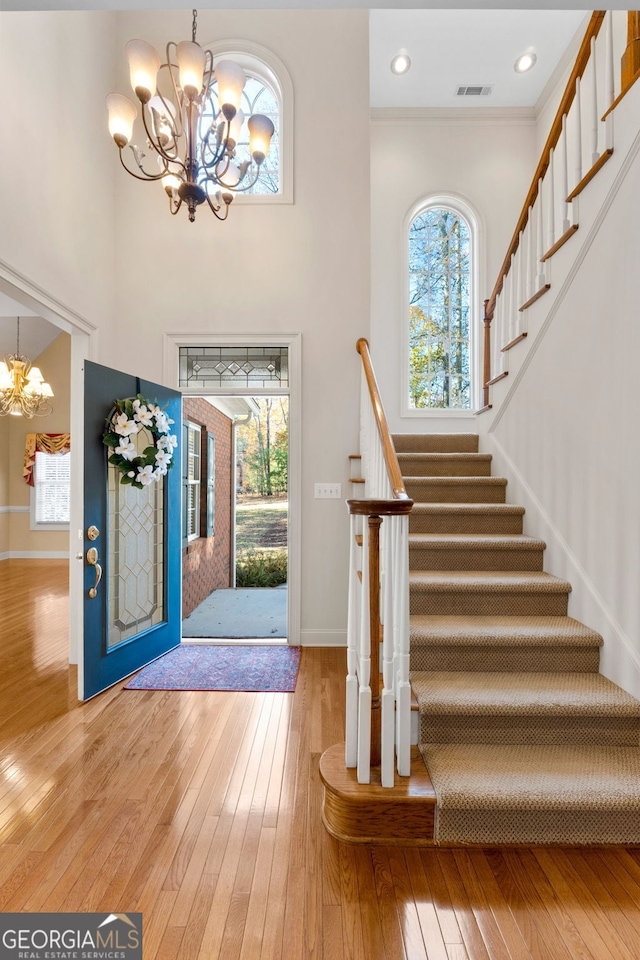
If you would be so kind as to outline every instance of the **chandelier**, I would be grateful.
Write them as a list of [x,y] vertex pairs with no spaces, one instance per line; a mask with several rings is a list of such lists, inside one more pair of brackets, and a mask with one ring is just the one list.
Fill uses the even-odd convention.
[[[152,44],[142,40],[131,40],[126,45],[131,85],[141,106],[141,117],[150,157],[131,141],[138,110],[134,103],[122,94],[108,94],[109,130],[118,148],[121,162],[128,173],[140,180],[161,181],[168,196],[171,213],[175,215],[184,202],[187,206],[189,221],[194,222],[197,207],[206,202],[219,220],[226,219],[234,193],[248,190],[257,182],[261,166],[267,156],[274,127],[270,119],[260,114],[251,115],[247,121],[250,158],[236,163],[236,149],[245,120],[240,104],[246,78],[244,70],[232,60],[214,61],[212,51],[203,49],[196,41],[197,11],[193,9],[192,40],[167,44],[164,64]],[[123,152],[130,147],[131,154]]]
[[20,354],[20,318],[17,317],[17,344],[15,354],[7,357],[6,361],[0,361],[0,416],[8,415],[23,416],[30,420],[36,416],[47,416],[53,411],[48,399],[54,395],[50,385],[44,379],[38,367],[32,366],[30,361]]

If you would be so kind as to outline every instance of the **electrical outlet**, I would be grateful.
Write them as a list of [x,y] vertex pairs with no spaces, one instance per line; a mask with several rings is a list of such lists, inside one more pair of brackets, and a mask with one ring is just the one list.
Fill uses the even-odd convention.
[[341,483],[328,483],[315,483],[315,499],[341,499]]

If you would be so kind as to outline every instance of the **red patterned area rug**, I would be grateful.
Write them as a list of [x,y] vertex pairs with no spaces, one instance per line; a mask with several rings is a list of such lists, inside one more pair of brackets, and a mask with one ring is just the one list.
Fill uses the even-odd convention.
[[130,680],[124,689],[136,690],[231,691],[256,692],[294,692],[299,668],[301,647],[269,646],[181,645],[144,668]]

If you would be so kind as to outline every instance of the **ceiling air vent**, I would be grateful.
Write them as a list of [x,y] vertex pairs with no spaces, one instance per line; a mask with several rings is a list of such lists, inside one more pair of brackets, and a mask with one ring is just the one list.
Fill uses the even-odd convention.
[[487,96],[491,95],[493,89],[492,85],[459,85],[456,90],[456,96],[468,97]]

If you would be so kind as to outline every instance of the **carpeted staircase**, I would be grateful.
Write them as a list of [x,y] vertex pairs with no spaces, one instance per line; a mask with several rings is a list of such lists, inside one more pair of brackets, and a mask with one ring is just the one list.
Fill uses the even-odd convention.
[[601,636],[567,615],[570,584],[543,571],[544,541],[522,535],[523,508],[505,503],[506,479],[491,477],[491,455],[478,453],[477,435],[395,435],[394,440],[407,491],[416,503],[410,517],[411,682],[420,710],[420,748],[437,794],[435,841],[442,844],[559,844],[640,843],[640,702],[598,673]]

